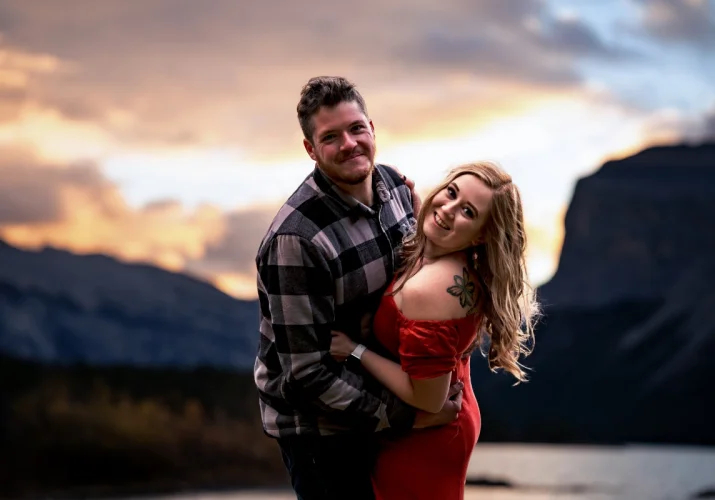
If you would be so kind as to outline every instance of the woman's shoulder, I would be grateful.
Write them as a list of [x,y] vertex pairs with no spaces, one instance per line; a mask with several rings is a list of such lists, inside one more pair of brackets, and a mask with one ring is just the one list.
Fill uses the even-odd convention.
[[458,257],[447,257],[438,260],[424,267],[415,275],[406,282],[402,290],[403,294],[401,305],[403,314],[410,319],[441,320],[459,319],[469,315],[476,299],[476,283],[473,274],[469,271],[466,261]]

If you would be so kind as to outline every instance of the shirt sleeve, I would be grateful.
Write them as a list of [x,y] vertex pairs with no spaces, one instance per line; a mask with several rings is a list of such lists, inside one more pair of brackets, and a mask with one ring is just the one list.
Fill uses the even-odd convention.
[[459,339],[459,333],[456,325],[451,322],[425,321],[406,321],[401,324],[399,334],[399,352],[402,369],[413,379],[424,379],[435,378],[451,372],[457,367],[458,361],[457,347]]
[[416,410],[404,403],[386,389],[366,382],[361,376],[347,369],[344,364],[334,360],[329,352],[331,340],[330,330],[335,319],[334,282],[328,261],[314,244],[302,237],[290,235],[276,235],[258,260],[258,277],[262,298],[260,306],[263,320],[271,323],[275,346],[288,390],[303,403],[328,412],[340,412],[346,417],[356,419],[360,425],[378,431],[388,428],[403,431],[412,427]]

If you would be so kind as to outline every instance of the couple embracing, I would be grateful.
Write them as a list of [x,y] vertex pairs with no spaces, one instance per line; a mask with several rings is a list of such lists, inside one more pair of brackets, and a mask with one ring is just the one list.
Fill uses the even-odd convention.
[[265,434],[276,439],[299,500],[378,499],[456,500],[463,498],[468,463],[481,429],[480,411],[470,381],[470,354],[481,351],[492,370],[506,370],[519,381],[526,380],[519,358],[530,353],[536,307],[527,279],[525,264],[526,238],[520,193],[508,174],[492,163],[480,162],[455,167],[422,202],[410,182],[396,168],[375,163],[375,131],[363,98],[352,83],[341,77],[316,77],[303,86],[297,110],[306,150],[316,167],[279,210],[259,248],[256,259],[260,310],[260,344],[254,372]]

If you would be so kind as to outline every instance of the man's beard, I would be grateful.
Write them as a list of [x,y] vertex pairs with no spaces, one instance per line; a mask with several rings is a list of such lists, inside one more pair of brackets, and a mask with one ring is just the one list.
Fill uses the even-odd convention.
[[358,185],[364,182],[373,172],[375,168],[374,162],[371,162],[370,166],[368,170],[365,174],[361,175],[357,178],[353,179],[347,179],[342,182],[348,185]]
[[342,173],[342,163],[345,161],[338,161],[334,163],[326,165],[319,157],[316,162],[319,168],[325,172],[332,172],[333,177],[334,176],[338,178],[333,180],[348,186],[355,186],[362,183],[374,172],[375,166],[374,160],[370,161],[370,166],[364,174],[356,174],[354,177],[346,173]]

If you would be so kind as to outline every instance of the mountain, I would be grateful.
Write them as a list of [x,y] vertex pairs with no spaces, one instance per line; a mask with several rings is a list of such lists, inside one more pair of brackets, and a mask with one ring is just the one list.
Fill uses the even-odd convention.
[[715,143],[696,146],[667,146],[650,148],[631,157],[606,163],[599,171],[578,181],[565,220],[565,238],[557,272],[538,292],[545,313],[537,329],[535,351],[524,363],[532,369],[529,382],[512,388],[508,376],[489,373],[482,358],[473,358],[473,383],[483,411],[484,422],[483,437],[487,440],[593,442],[648,441],[715,445],[715,400],[712,396],[715,375],[710,367],[715,352]]
[[146,265],[123,263],[103,255],[78,255],[51,248],[35,251],[20,250],[0,241],[0,352],[31,360],[70,364],[193,367],[204,365],[244,371],[252,369],[258,338],[258,303],[237,300],[221,292],[209,284],[190,277]]

